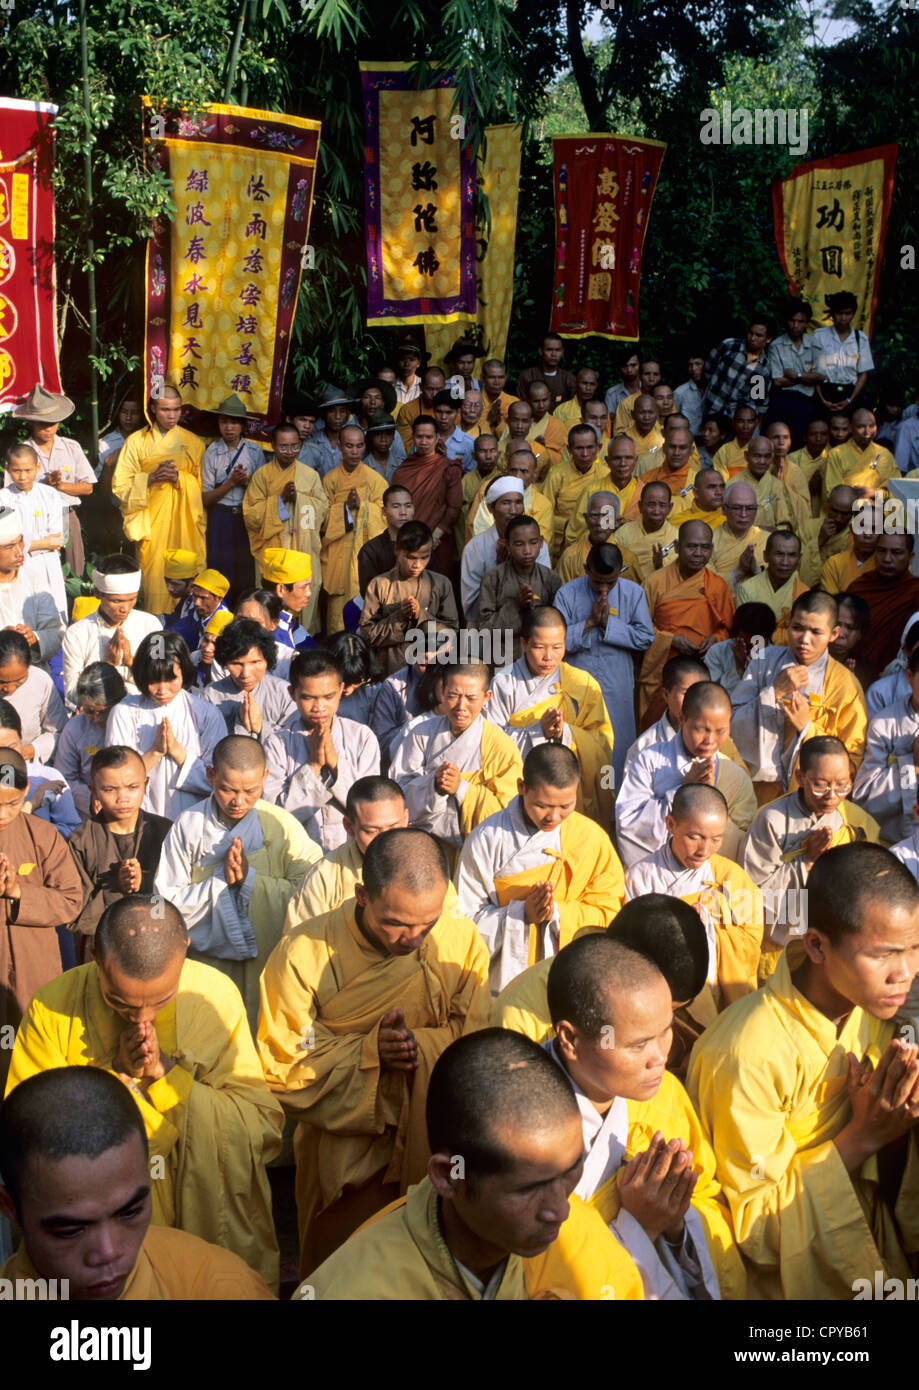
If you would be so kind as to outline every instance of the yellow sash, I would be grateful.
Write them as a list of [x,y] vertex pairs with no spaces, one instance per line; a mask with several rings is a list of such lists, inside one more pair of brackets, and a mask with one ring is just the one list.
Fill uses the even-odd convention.
[[[539,864],[512,876],[494,879],[500,907],[505,907],[511,902],[524,900],[533,886],[545,882],[551,883],[556,899],[564,901],[571,883],[572,873],[565,860],[555,852],[547,849],[543,852],[551,859],[546,873],[546,865]],[[535,924],[529,923],[528,965],[532,966],[544,958],[542,934]],[[568,943],[565,937],[560,934],[559,949]]]

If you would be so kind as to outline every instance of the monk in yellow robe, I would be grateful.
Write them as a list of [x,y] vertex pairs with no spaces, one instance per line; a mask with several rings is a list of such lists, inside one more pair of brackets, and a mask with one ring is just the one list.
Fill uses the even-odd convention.
[[[615,498],[618,505],[617,517],[615,523],[617,527],[638,518],[638,501],[641,489],[635,474],[637,456],[634,441],[622,433],[611,439],[606,448],[605,458],[611,481],[606,486],[605,490]],[[592,492],[588,491],[582,495],[576,511],[569,520],[565,532],[566,545],[570,545],[584,537],[587,529],[586,512]],[[581,573],[582,565],[576,573]]]
[[807,423],[804,435],[804,447],[788,454],[788,459],[799,468],[809,485],[815,473],[824,468],[828,452],[829,436],[829,427],[826,420],[816,417]]
[[757,987],[764,932],[763,904],[753,881],[736,862],[719,854],[729,825],[727,800],[717,786],[688,782],[676,789],[666,821],[667,841],[657,851],[633,864],[625,877],[629,900],[654,892],[678,897],[698,911],[706,927],[709,950],[708,983],[715,1013]]
[[321,479],[329,504],[322,530],[321,564],[322,568],[322,586],[328,597],[328,606],[324,631],[331,633],[343,630],[343,606],[359,592],[357,557],[362,546],[387,528],[382,509],[382,498],[387,486],[385,478],[362,461],[365,447],[364,432],[356,425],[346,425],[340,432],[341,462]]
[[806,522],[812,519],[812,500],[808,479],[798,465],[789,458],[792,438],[789,426],[780,421],[775,421],[766,428],[765,434],[772,444],[773,456],[770,472],[785,485],[787,497],[792,509],[792,520],[795,531],[799,532]]
[[854,775],[864,755],[867,729],[867,714],[863,689],[849,670],[829,655],[829,644],[839,635],[837,600],[819,589],[802,594],[793,604],[789,620],[787,646],[770,645],[751,659],[743,678],[732,693],[731,735],[750,772],[760,806],[797,787],[797,762],[804,740],[817,736],[840,737],[849,754]]
[[551,468],[542,485],[542,491],[552,510],[554,521],[554,532],[550,551],[553,561],[558,558],[564,546],[567,523],[576,513],[583,496],[588,492],[610,486],[611,480],[605,461],[598,453],[596,436],[590,425],[575,426],[569,433],[570,462],[558,464]]
[[826,561],[846,548],[851,539],[851,521],[857,497],[854,489],[841,485],[833,489],[827,501],[826,516],[813,517],[797,530],[803,545],[801,567],[801,578],[815,587],[818,583],[821,570]]
[[466,522],[472,507],[479,495],[483,496],[488,483],[492,482],[497,475],[498,461],[497,439],[494,434],[482,433],[476,439],[473,446],[474,467],[463,474],[462,483],[463,504],[460,516],[455,525],[455,543],[457,556],[461,554],[466,538]]
[[[43,1071],[24,1080],[4,1104],[0,1121],[0,1155],[4,1186],[0,1186],[0,1214],[15,1220],[22,1232],[22,1244],[0,1269],[0,1281],[45,1280],[65,1298],[78,1301],[272,1300],[274,1296],[261,1277],[237,1255],[188,1232],[150,1224],[152,1208],[149,1146],[143,1120],[123,1081],[109,1072],[88,1065]],[[69,1230],[66,1239],[48,1237],[52,1228]],[[106,1233],[104,1248],[97,1231],[101,1225]]]
[[716,1156],[717,1175],[731,1209],[737,1241],[746,1261],[751,1295],[769,1299],[844,1300],[872,1296],[876,1272],[904,1280],[910,1276],[919,1242],[919,1195],[915,1127],[919,1114],[919,1058],[916,1047],[894,1039],[894,1016],[905,1000],[919,955],[919,885],[883,847],[860,843],[837,846],[820,856],[809,876],[807,931],[789,944],[765,987],[730,1006],[699,1040],[691,1057],[687,1087]]
[[[508,1032],[489,1030],[453,1041],[434,1066],[428,1093],[428,1133],[432,1152],[425,1177],[404,1197],[367,1223],[301,1285],[293,1297],[321,1300],[427,1300],[641,1299],[641,1280],[631,1258],[618,1245],[596,1213],[571,1194],[580,1173],[582,1150],[581,1127],[574,1095],[545,1052],[526,1039]],[[538,1182],[542,1196],[537,1206],[509,1200],[509,1196]],[[500,1165],[482,1163],[479,1154],[501,1154]]]
[[642,394],[636,397],[632,407],[630,420],[624,431],[635,443],[640,465],[641,456],[659,448],[664,442],[664,435],[659,426],[656,406],[652,395]]
[[771,640],[775,645],[787,645],[788,624],[792,605],[810,586],[801,581],[798,571],[801,557],[801,543],[793,531],[777,530],[769,535],[764,550],[765,568],[751,578],[737,584],[736,598],[737,606],[746,603],[765,603],[772,609],[776,619],[776,627]]
[[[644,585],[656,638],[645,653],[640,676],[640,716],[651,715],[650,722],[663,710],[663,699],[659,696],[661,671],[671,655],[703,656],[709,647],[729,636],[735,606],[726,583],[708,568],[712,556],[713,532],[702,522],[689,522],[681,526],[678,534],[676,563],[653,572]],[[661,709],[651,707],[655,697]]]
[[300,615],[300,622],[308,633],[319,631],[318,600],[322,576],[320,566],[320,530],[325,520],[329,504],[328,497],[316,470],[298,460],[301,441],[295,426],[282,424],[274,430],[274,458],[257,470],[250,480],[243,502],[243,514],[254,559],[261,566],[267,549],[299,550],[309,557],[311,568],[311,593]]
[[560,462],[562,453],[568,441],[569,427],[551,413],[552,397],[546,384],[540,380],[534,380],[527,387],[526,398],[532,410],[532,422],[528,435],[529,442],[543,447],[550,456],[550,467]]
[[633,558],[627,577],[638,583],[643,583],[657,570],[676,563],[678,531],[669,519],[673,504],[668,484],[661,480],[643,486],[639,499],[639,518],[615,530],[614,543],[630,552]]
[[578,759],[572,750],[543,742],[527,753],[516,797],[508,807],[485,820],[466,838],[455,872],[460,911],[475,923],[490,951],[492,992],[497,995],[515,976],[540,959],[554,954],[583,929],[604,929],[621,907],[625,894],[622,867],[606,832],[575,810],[580,778]]
[[[562,582],[566,583],[583,575],[587,556],[593,546],[612,540],[618,545],[623,556],[623,576],[637,581],[638,564],[634,554],[627,547],[622,545],[617,535],[620,502],[616,490],[599,490],[588,495],[582,503],[577,519],[577,530],[584,522],[583,537],[566,546],[556,566],[556,571]],[[574,523],[570,522],[566,534],[570,534]]]
[[583,407],[590,401],[596,400],[599,381],[598,373],[591,367],[581,367],[575,374],[575,391],[572,396],[556,404],[552,414],[565,426],[566,431],[583,419]]
[[677,1301],[746,1297],[746,1275],[734,1238],[728,1209],[715,1175],[715,1158],[681,1083],[666,1069],[673,1028],[673,999],[665,976],[650,958],[606,934],[583,936],[559,952],[548,973],[547,998],[555,1036],[547,1051],[565,1075],[578,1102],[587,1157],[575,1193],[597,1209],[640,1270],[646,1298]]
[[182,915],[164,899],[134,894],[116,901],[102,915],[94,939],[94,962],[71,969],[36,993],[18,1030],[6,1094],[35,1073],[64,1066],[96,1066],[116,1073],[133,1096],[144,1122],[151,1155],[153,1222],[174,1226],[234,1251],[277,1289],[279,1261],[265,1164],[280,1150],[283,1114],[265,1083],[250,1033],[241,996],[230,980],[210,966],[186,960],[188,939]]
[[[388,777],[372,775],[356,780],[349,789],[343,823],[348,837],[344,844],[326,853],[306,874],[299,892],[289,903],[284,924],[285,934],[311,919],[333,911],[354,897],[355,885],[360,881],[365,850],[376,836],[386,830],[408,827],[408,815],[401,788]],[[445,902],[449,908],[457,899],[451,882]]]
[[[554,525],[551,505],[539,489],[537,482],[538,461],[532,446],[525,441],[513,440],[508,443],[501,470],[503,476],[520,478],[524,486],[524,512],[536,521],[543,539],[548,547],[552,545]],[[466,526],[466,540],[487,531],[495,523],[489,507],[483,504],[488,487],[495,479],[495,474],[490,474],[477,490],[468,511]]]
[[757,429],[757,414],[751,405],[742,405],[736,409],[733,418],[734,437],[720,446],[713,458],[713,464],[723,475],[727,481],[743,470],[746,464],[745,457],[746,450]]
[[[875,571],[876,563],[876,553],[881,534],[872,524],[872,518],[859,518],[859,529],[851,529],[845,545],[822,566],[819,577],[819,586],[830,593],[839,594],[844,592],[858,579]],[[854,514],[858,516],[859,509],[857,505]]]
[[664,482],[668,487],[674,499],[689,494],[695,476],[698,471],[698,461],[693,461],[691,457],[693,442],[689,430],[681,426],[669,429],[661,450],[660,462],[653,468],[639,474],[639,485],[643,488],[656,481]]
[[731,479],[732,486],[743,483],[751,487],[757,498],[756,525],[768,530],[778,526],[794,528],[795,512],[785,483],[772,472],[773,446],[768,436],[758,435],[750,441],[745,454],[745,467]]
[[136,545],[136,557],[143,573],[142,607],[153,614],[168,611],[172,606],[163,573],[163,556],[166,548],[186,549],[195,553],[198,571],[206,564],[206,525],[199,478],[205,443],[196,435],[178,426],[183,401],[175,387],[165,386],[158,398],[153,396],[147,404],[153,423],[129,436],[121,450],[112,478],[112,491],[121,509],[125,536]]
[[499,460],[503,463],[507,445],[512,442],[525,442],[529,444],[537,460],[537,474],[540,479],[544,478],[552,464],[552,457],[545,446],[536,442],[536,436],[539,430],[533,426],[533,410],[526,400],[518,400],[509,406],[507,413],[507,424],[498,436],[498,444]]
[[719,471],[712,467],[703,467],[696,472],[690,488],[681,490],[674,499],[672,515],[675,523],[690,520],[700,520],[709,525],[714,532],[725,520],[723,509],[725,489],[725,480]]
[[712,552],[709,568],[725,582],[734,595],[738,583],[754,575],[762,564],[768,532],[756,525],[754,519],[759,509],[756,491],[751,485],[739,480],[730,483],[725,492],[723,507],[725,522],[714,532]]
[[825,493],[842,482],[857,489],[879,489],[890,479],[901,476],[893,454],[885,446],[876,443],[877,421],[871,410],[857,409],[851,417],[852,435],[846,442],[829,450],[826,464]]
[[773,969],[779,952],[792,936],[799,935],[806,929],[807,879],[814,864],[823,853],[835,846],[865,840],[877,843],[881,838],[879,824],[856,803],[846,799],[852,787],[848,752],[840,739],[831,736],[815,736],[803,742],[799,760],[799,788],[763,806],[754,818],[740,850],[744,868],[760,889],[767,932],[767,950],[773,954]]
[[577,808],[607,830],[611,827],[612,809],[611,780],[613,730],[599,684],[592,675],[563,661],[567,625],[561,613],[553,607],[529,608],[523,615],[521,631],[522,656],[510,667],[496,673],[485,717],[512,737],[523,758],[533,747],[550,739],[559,739],[576,753],[582,771]]
[[354,898],[323,917],[307,920],[281,939],[262,975],[259,1050],[267,1081],[299,1123],[295,1139],[302,1274],[310,1273],[366,1219],[424,1176],[429,1155],[424,1120],[425,1097],[433,1063],[451,1040],[485,1025],[489,1009],[487,950],[472,922],[444,908],[448,879],[446,859],[434,838],[418,830],[393,829],[375,837],[366,850]]

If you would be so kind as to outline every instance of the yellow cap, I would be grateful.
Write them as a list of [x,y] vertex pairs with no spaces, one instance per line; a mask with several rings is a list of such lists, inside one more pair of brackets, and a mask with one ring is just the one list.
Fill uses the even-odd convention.
[[79,596],[74,599],[71,618],[72,623],[77,622],[87,617],[98,609],[100,605],[100,599],[97,597],[85,596]]
[[196,586],[222,599],[228,591],[230,586],[228,579],[219,572],[213,569],[205,569],[195,575],[193,581]]
[[203,631],[210,636],[215,637],[219,636],[224,629],[233,621],[234,615],[226,610],[217,610],[204,626]]
[[190,579],[194,577],[199,567],[199,562],[195,553],[185,549],[172,548],[164,550],[164,577],[168,579]]
[[311,563],[309,555],[296,550],[279,548],[269,548],[264,551],[260,567],[265,580],[272,583],[282,583],[290,585],[311,579]]

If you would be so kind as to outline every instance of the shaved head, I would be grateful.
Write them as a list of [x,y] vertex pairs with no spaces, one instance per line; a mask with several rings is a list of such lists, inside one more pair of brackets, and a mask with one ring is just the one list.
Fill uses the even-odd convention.
[[733,482],[727,487],[725,495],[725,504],[733,503],[756,503],[756,494],[751,485],[744,482]]
[[184,957],[188,944],[187,930],[183,917],[172,904],[157,896],[135,894],[120,899],[106,908],[101,917],[93,941],[94,954],[101,965],[112,963],[127,976],[139,981],[153,980],[162,975],[179,956]]
[[449,869],[444,852],[437,840],[425,831],[396,827],[375,837],[364,854],[362,873],[363,885],[370,900],[378,900],[386,889],[395,886],[407,893],[429,891],[435,886],[442,883],[445,889],[449,876]]
[[562,745],[545,742],[537,745],[527,754],[523,764],[523,781],[528,788],[543,786],[555,788],[567,788],[578,783],[580,778],[580,765],[577,757],[571,749]]
[[719,684],[709,681],[699,681],[691,686],[684,697],[683,706],[683,712],[684,718],[690,718],[708,709],[717,708],[731,710],[731,700],[726,690]]
[[704,784],[685,784],[678,788],[674,795],[671,807],[671,814],[676,821],[685,819],[696,813],[703,815],[720,814],[727,818],[728,808],[724,795],[717,788]]
[[610,1024],[610,1002],[612,997],[654,985],[663,979],[662,973],[654,963],[645,956],[605,934],[590,933],[575,938],[556,955],[549,972],[547,984],[547,1000],[553,1027],[565,1019],[592,1041],[600,1041],[604,1027]]
[[574,1091],[562,1070],[541,1047],[522,1034],[492,1027],[463,1036],[449,1045],[435,1063],[431,1076],[425,1105],[429,1143],[432,1152],[463,1155],[467,1180],[515,1169],[515,1152],[507,1141],[514,1135],[539,1136],[560,1132],[580,1117]]
[[0,1111],[0,1172],[18,1212],[29,1160],[44,1159],[54,1162],[75,1156],[94,1159],[136,1137],[146,1157],[148,1146],[144,1123],[140,1110],[128,1088],[112,1073],[92,1066],[71,1066],[44,1070],[19,1083],[7,1096]]
[[259,739],[236,735],[230,735],[219,741],[214,749],[212,757],[212,766],[217,769],[245,772],[264,769],[266,765],[266,755]]

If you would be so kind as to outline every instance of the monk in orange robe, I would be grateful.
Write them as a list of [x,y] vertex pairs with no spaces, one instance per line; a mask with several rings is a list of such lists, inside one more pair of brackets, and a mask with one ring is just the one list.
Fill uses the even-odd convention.
[[697,521],[683,523],[679,530],[676,563],[654,571],[644,585],[656,637],[645,653],[640,676],[639,712],[643,728],[663,711],[655,707],[659,703],[660,677],[664,663],[673,655],[685,655],[701,659],[710,646],[729,637],[734,613],[734,603],[726,583],[706,568],[712,554],[713,532],[707,524]]

